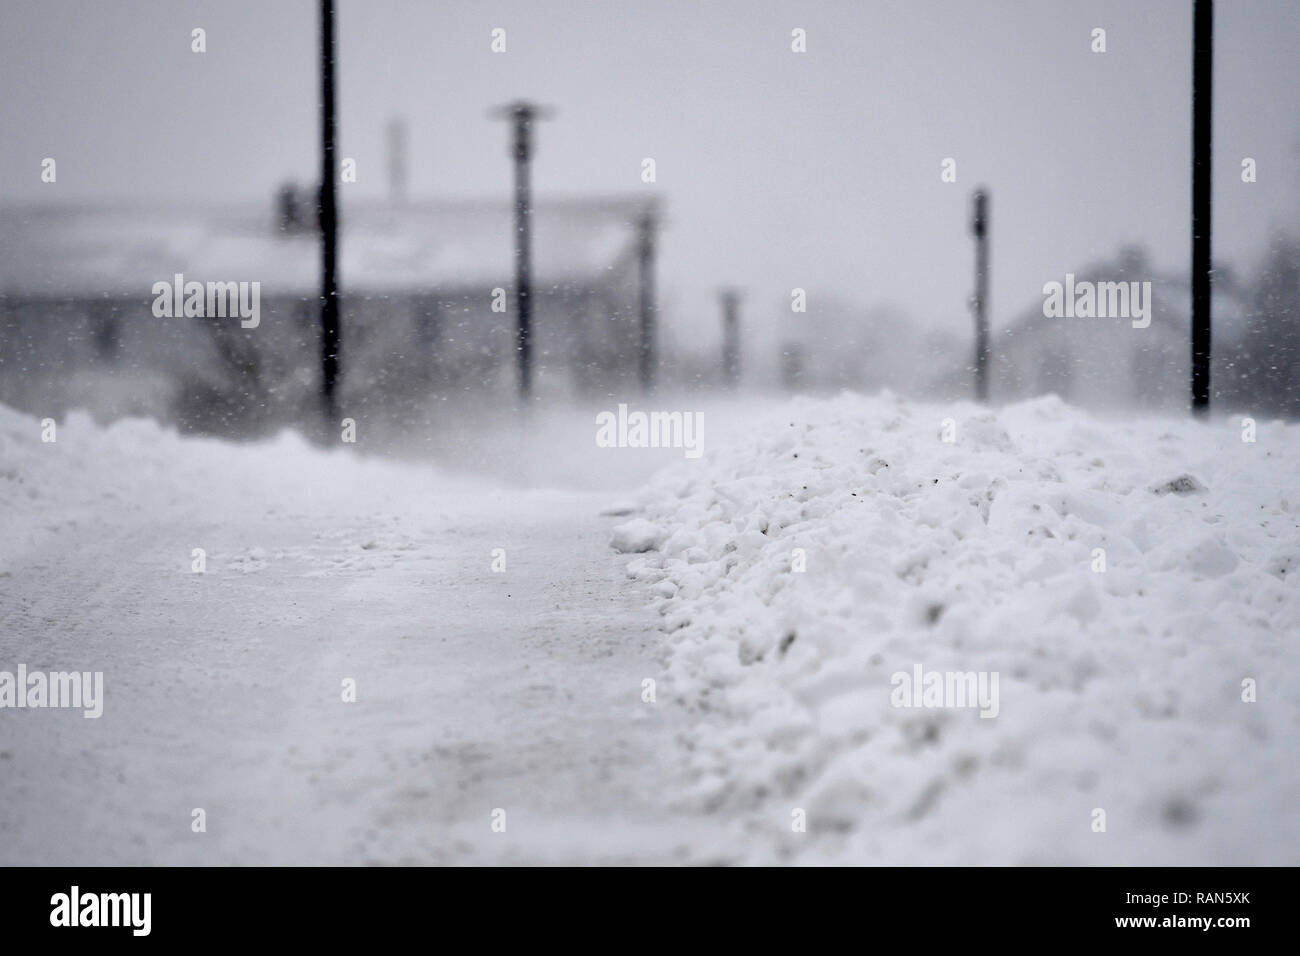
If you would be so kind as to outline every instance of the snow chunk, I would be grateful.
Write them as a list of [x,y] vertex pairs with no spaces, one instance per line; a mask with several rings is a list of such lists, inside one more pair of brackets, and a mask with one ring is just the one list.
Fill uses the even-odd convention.
[[663,543],[667,536],[666,532],[657,525],[643,518],[637,518],[613,528],[611,543],[616,550],[622,553],[641,553],[657,549]]
[[1205,486],[1194,477],[1188,474],[1184,474],[1158,485],[1152,486],[1150,490],[1155,494],[1162,495],[1173,494],[1183,496],[1206,491]]

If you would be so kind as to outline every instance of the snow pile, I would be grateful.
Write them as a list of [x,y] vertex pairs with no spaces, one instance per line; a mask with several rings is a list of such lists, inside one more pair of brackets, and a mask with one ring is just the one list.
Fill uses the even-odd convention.
[[[29,416],[0,405],[0,577],[20,571],[34,549],[70,547],[65,536],[93,529],[96,535],[137,534],[139,527],[186,526],[187,539],[167,542],[176,571],[191,571],[191,548],[203,540],[210,574],[253,574],[282,563],[306,564],[309,573],[381,569],[401,560],[445,518],[435,503],[411,516],[411,504],[467,488],[468,480],[354,454],[348,445],[322,450],[290,430],[268,440],[243,445],[184,435],[146,419],[125,419],[101,427],[85,411],[74,411],[50,429]],[[273,523],[282,522],[294,529],[294,545],[270,549]],[[232,528],[251,521],[259,536],[250,541]]]
[[[795,401],[752,437],[661,474],[643,494],[639,518],[615,530],[615,546],[636,552],[628,572],[654,595],[671,645],[669,693],[696,717],[690,744],[699,802],[740,820],[725,841],[737,859],[899,863],[1300,863],[1300,765],[1293,759],[1300,718],[1299,427],[1260,422],[1257,442],[1243,441],[1242,419],[1102,421],[1050,397],[992,412],[972,405],[918,406],[886,396]],[[925,672],[998,675],[996,717],[969,706],[897,706],[897,676]]]

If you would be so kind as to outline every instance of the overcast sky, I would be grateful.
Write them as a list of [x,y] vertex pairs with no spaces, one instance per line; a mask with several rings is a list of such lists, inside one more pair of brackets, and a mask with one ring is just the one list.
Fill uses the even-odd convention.
[[[360,179],[342,195],[385,194],[385,126],[394,114],[409,119],[411,193],[423,196],[505,194],[511,181],[504,123],[486,118],[489,107],[523,95],[555,106],[557,116],[539,129],[534,181],[538,193],[657,192],[670,212],[661,257],[665,301],[680,340],[716,340],[715,287],[728,282],[746,288],[748,316],[761,323],[810,321],[829,296],[899,306],[923,324],[968,333],[972,254],[967,222],[970,190],[981,182],[992,188],[994,327],[1041,299],[1042,284],[1132,241],[1146,244],[1159,269],[1184,270],[1188,256],[1191,0],[1036,2],[668,2],[339,0],[340,153],[357,159]],[[312,179],[317,163],[316,4],[307,0],[114,3],[4,0],[0,26],[0,200],[68,201],[139,197],[267,200],[284,178]],[[1235,0],[1218,4],[1216,29],[1215,258],[1246,266],[1260,253],[1271,225],[1294,227],[1300,207],[1300,16],[1295,0]],[[808,289],[810,318],[789,315],[790,288]],[[639,179],[643,157],[656,159],[658,182],[650,187]],[[40,162],[57,158],[58,184],[40,183]],[[1240,182],[1240,161],[1257,159],[1258,183]],[[193,27],[207,30],[207,53],[189,51]],[[957,159],[957,184],[939,180],[944,157]],[[1090,52],[1092,28],[1107,30],[1107,53]],[[492,29],[507,30],[507,53],[490,51]],[[807,30],[807,53],[791,52],[792,29]]]

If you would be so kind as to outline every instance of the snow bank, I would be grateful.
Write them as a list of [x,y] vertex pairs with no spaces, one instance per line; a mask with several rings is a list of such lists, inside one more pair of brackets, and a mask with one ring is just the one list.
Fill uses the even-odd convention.
[[[792,402],[752,437],[660,474],[640,498],[640,517],[614,532],[619,550],[656,549],[631,560],[628,573],[654,595],[671,645],[669,693],[696,716],[691,744],[698,800],[739,820],[722,843],[741,859],[892,863],[1300,863],[1300,769],[1294,757],[1300,714],[1299,518],[1300,427],[1261,423],[1256,443],[1243,442],[1240,419],[1102,421],[1049,397],[993,412],[974,406],[919,406],[886,395]],[[972,707],[894,707],[895,675],[934,672],[997,674],[1000,702],[991,720]],[[1257,681],[1258,702],[1242,701],[1246,679]]]
[[[123,419],[103,427],[83,411],[71,412],[49,432],[38,419],[0,404],[0,577],[16,572],[35,549],[69,547],[59,534],[91,529],[104,536],[138,534],[140,528],[184,523],[207,548],[208,572],[251,574],[283,561],[305,562],[308,573],[387,568],[447,522],[440,496],[472,487],[469,480],[354,453],[352,445],[322,450],[289,430],[270,440],[241,444],[179,434],[148,419]],[[312,543],[269,550],[274,522],[288,523]],[[266,522],[265,548],[225,528],[250,518]],[[179,571],[191,571],[191,551],[200,541],[169,541],[169,558]]]

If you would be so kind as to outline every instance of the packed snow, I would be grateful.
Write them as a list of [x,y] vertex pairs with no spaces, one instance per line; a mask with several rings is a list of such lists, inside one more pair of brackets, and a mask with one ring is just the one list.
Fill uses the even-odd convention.
[[[886,396],[801,399],[769,415],[746,439],[662,472],[641,496],[638,517],[613,531],[615,549],[638,553],[627,569],[657,607],[668,642],[671,704],[690,711],[694,803],[734,821],[727,842],[743,860],[899,864],[1295,864],[1300,843],[1300,766],[1294,758],[1300,718],[1300,486],[1300,426],[1260,422],[1253,443],[1241,418],[1100,420],[1049,397],[1001,409],[913,404]],[[996,675],[997,706],[917,706],[905,688],[920,673]]]
[[[39,865],[513,863],[675,862],[688,859],[700,826],[674,813],[676,715],[641,703],[642,682],[660,673],[655,617],[626,585],[619,560],[607,550],[606,491],[509,487],[506,470],[456,477],[427,463],[386,461],[364,451],[369,433],[363,421],[357,448],[319,449],[293,434],[242,445],[183,436],[142,419],[97,426],[85,413],[71,413],[44,442],[42,421],[0,406],[0,670],[103,672],[102,716],[87,720],[80,709],[0,709],[0,864]],[[543,459],[523,426],[497,437],[526,471]],[[571,428],[594,447],[586,415]],[[549,442],[562,428],[547,420],[541,430]],[[505,829],[492,829],[499,808]]]

